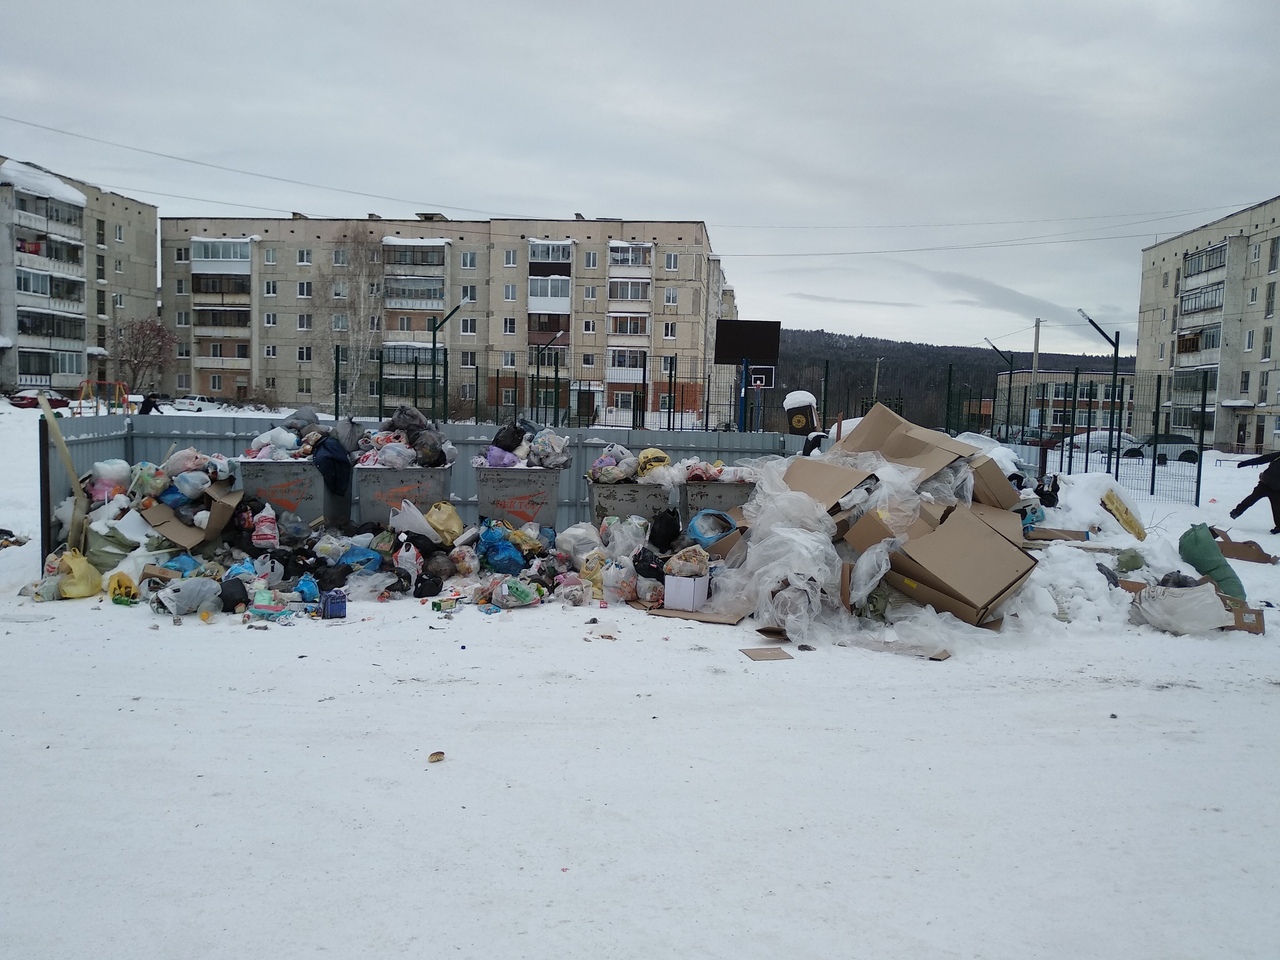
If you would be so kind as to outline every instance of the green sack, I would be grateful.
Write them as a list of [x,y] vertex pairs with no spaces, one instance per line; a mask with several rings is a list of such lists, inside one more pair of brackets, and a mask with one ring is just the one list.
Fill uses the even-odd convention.
[[1242,582],[1226,560],[1207,525],[1200,523],[1191,526],[1179,539],[1179,553],[1181,558],[1200,573],[1211,578],[1221,593],[1244,600],[1246,595]]
[[126,556],[137,548],[138,544],[131,540],[114,527],[110,527],[106,534],[98,533],[91,524],[87,529],[85,557],[93,567],[100,571],[109,571],[115,568]]

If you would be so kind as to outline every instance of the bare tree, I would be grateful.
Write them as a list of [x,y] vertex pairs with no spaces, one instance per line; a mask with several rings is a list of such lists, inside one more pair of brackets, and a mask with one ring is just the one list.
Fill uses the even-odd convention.
[[359,404],[368,398],[368,381],[377,376],[378,360],[386,320],[383,314],[383,270],[381,236],[353,237],[335,244],[331,254],[318,272],[317,294],[325,298],[325,313],[318,317],[315,339],[320,353],[315,359],[327,374],[326,385],[333,385],[335,354],[338,360],[337,378],[346,383],[346,396],[339,398],[340,413],[357,413]]
[[175,364],[178,338],[159,318],[152,317],[125,323],[119,328],[115,348],[115,358],[118,370],[127,374],[130,387],[135,391],[141,391],[145,382],[156,380]]

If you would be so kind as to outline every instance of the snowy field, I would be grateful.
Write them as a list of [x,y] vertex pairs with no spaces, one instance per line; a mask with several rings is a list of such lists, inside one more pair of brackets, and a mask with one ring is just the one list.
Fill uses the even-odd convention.
[[[256,632],[229,616],[177,626],[147,610],[88,600],[38,605],[15,594],[39,570],[35,413],[0,405],[0,525],[34,537],[28,546],[0,551],[0,888],[0,956],[18,958],[518,958],[1188,958],[1273,958],[1280,954],[1280,652],[1280,610],[1263,637],[1235,631],[1185,638],[1127,624],[1127,598],[1108,590],[1090,555],[1055,545],[1008,609],[1004,633],[960,629],[927,616],[909,624],[910,639],[952,649],[946,662],[830,644],[781,662],[751,662],[738,650],[762,644],[752,630],[647,616],[625,607],[563,609],[557,604],[487,616],[467,606],[449,620],[414,601],[351,604],[348,621],[305,621]],[[1254,484],[1259,470],[1208,463],[1201,509],[1133,499],[1152,534],[1142,549],[1158,572],[1178,567],[1176,540],[1191,521],[1209,521],[1280,554],[1265,502],[1233,522],[1226,513]],[[1072,477],[1057,525],[1103,524],[1102,544],[1132,544],[1092,499],[1097,477]],[[1254,604],[1280,600],[1280,567],[1234,562]]]

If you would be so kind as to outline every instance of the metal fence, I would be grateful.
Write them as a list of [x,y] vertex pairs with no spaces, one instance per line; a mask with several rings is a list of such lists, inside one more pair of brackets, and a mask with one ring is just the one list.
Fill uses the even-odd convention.
[[1038,473],[1107,472],[1126,488],[1163,500],[1199,504],[1204,456],[1212,447],[1217,387],[1214,370],[1179,371],[1172,374],[1113,374],[1075,369],[1069,372],[1042,372],[1033,380],[1028,372],[1001,374],[993,400],[983,402],[991,436],[1013,446]]

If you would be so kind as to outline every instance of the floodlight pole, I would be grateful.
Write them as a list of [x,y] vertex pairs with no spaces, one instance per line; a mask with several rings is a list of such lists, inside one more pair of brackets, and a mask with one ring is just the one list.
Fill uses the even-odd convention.
[[[1008,444],[1011,425],[1012,380],[1014,371],[1014,358],[1010,355],[1006,355],[987,338],[983,339],[1009,365],[1009,376],[1007,388],[1006,423],[1004,441]],[[994,425],[995,400],[993,397],[993,427]]]
[[873,404],[878,403],[878,386],[880,363],[886,358],[882,357],[877,357],[875,363],[875,367],[873,381]]
[[1112,401],[1111,421],[1108,432],[1108,447],[1106,463],[1106,472],[1111,473],[1113,451],[1118,458],[1118,449],[1119,429],[1117,423],[1117,399],[1116,394],[1118,382],[1118,366],[1120,346],[1120,330],[1116,331],[1114,338],[1108,336],[1090,316],[1081,309],[1076,310],[1095,330],[1105,340],[1113,347],[1113,366],[1111,387]]
[[[463,300],[438,321],[431,321],[432,343],[432,418],[435,419],[437,415],[437,387],[436,383],[437,367],[437,333],[446,324],[449,319],[461,309],[463,305],[471,301]],[[415,391],[416,389],[416,377],[415,379]]]

